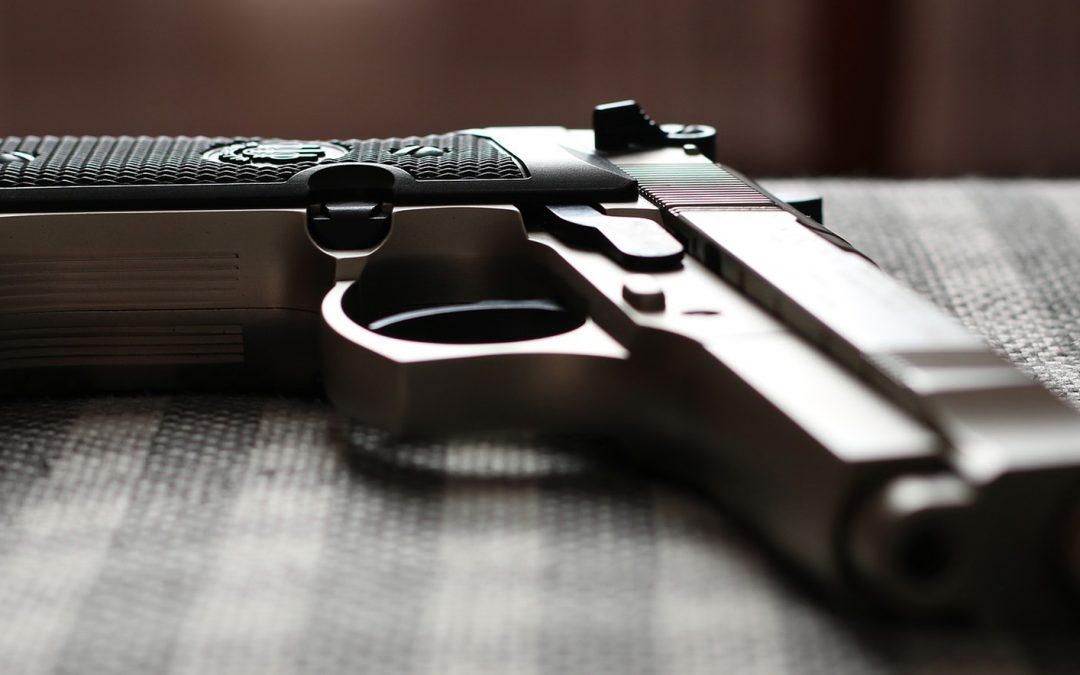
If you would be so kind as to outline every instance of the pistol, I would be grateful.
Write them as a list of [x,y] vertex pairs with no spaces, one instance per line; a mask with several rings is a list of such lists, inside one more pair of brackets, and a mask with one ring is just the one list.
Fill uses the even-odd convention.
[[128,391],[192,389],[321,390],[345,417],[399,436],[439,436],[508,430],[604,435],[642,466],[698,486],[732,509],[770,548],[830,593],[902,612],[1066,616],[1076,610],[1080,565],[1080,414],[994,353],[943,312],[885,275],[845,240],[735,171],[715,162],[715,131],[706,125],[658,125],[631,100],[596,107],[591,131],[549,127],[496,127],[403,138],[313,141],[194,137],[7,137],[0,146],[0,390],[7,395],[59,390]]

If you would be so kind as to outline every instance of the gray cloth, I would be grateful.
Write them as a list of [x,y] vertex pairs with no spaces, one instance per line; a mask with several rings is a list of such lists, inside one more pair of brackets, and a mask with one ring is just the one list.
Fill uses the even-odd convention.
[[[1064,636],[1022,636],[999,629],[873,621],[837,611],[774,564],[718,506],[684,489],[589,454],[573,442],[523,438],[402,447],[341,421],[323,402],[282,398],[173,396],[4,401],[0,407],[0,673],[207,673],[342,672],[539,673],[1005,673],[1080,669],[1080,647]],[[977,180],[917,182],[835,181],[771,182],[773,188],[811,187],[826,194],[828,223],[908,284],[956,315],[999,350],[1074,403],[1080,403],[1080,181],[1038,182]]]

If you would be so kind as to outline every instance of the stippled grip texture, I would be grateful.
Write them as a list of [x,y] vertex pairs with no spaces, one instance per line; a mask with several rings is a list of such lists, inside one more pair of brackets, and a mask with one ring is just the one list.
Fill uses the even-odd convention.
[[478,136],[460,133],[417,137],[337,141],[291,141],[202,137],[72,137],[5,137],[0,144],[0,193],[2,189],[65,186],[116,186],[278,183],[316,165],[345,162],[370,162],[399,167],[418,180],[514,179],[526,176],[517,159],[491,140]]

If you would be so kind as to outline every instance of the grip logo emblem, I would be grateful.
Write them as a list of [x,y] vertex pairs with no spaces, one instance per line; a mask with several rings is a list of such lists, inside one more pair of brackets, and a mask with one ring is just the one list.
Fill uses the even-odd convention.
[[244,141],[209,149],[203,153],[204,160],[239,165],[260,164],[280,165],[305,162],[317,162],[342,158],[349,150],[333,143],[320,142],[280,141],[272,142]]

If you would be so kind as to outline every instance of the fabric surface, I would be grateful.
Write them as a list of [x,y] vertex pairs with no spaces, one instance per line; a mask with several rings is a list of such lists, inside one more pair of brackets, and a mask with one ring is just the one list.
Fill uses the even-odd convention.
[[[1023,636],[993,628],[872,621],[836,611],[770,561],[721,508],[693,493],[589,452],[578,443],[525,437],[424,446],[394,446],[369,430],[351,427],[320,401],[264,397],[171,396],[8,400],[0,403],[0,673],[485,673],[1011,673],[1080,670],[1080,639],[1051,635]],[[773,189],[809,188],[824,192],[828,223],[895,275],[960,318],[999,350],[1077,405],[1080,399],[1080,182],[981,181],[889,182],[821,180],[770,182]]]

